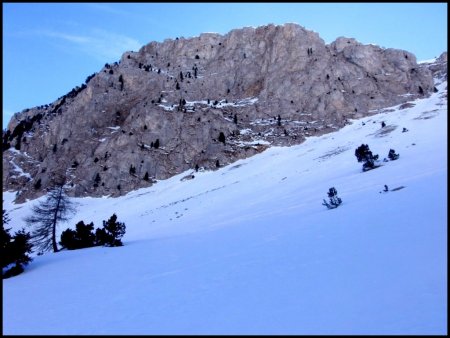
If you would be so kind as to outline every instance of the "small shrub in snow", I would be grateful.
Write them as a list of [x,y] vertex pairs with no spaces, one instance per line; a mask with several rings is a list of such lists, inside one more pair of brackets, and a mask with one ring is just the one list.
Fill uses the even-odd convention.
[[379,155],[373,155],[369,148],[368,144],[363,144],[355,150],[355,155],[357,158],[358,162],[363,162],[363,171],[365,171],[373,169],[377,167],[378,167],[375,163],[378,159]]
[[4,225],[8,224],[10,220],[5,210],[3,210],[3,220],[1,225],[0,234],[2,277],[7,278],[18,275],[24,271],[23,266],[28,264],[32,260],[28,255],[32,250],[32,244],[30,243],[31,235],[22,229],[17,232],[12,236],[9,233],[10,229],[5,229]]
[[396,154],[394,149],[390,149],[388,156],[388,157],[391,161],[395,160],[399,158],[399,154]]
[[125,233],[126,227],[123,222],[118,222],[116,214],[113,214],[108,221],[103,221],[103,229],[97,228],[96,233],[96,244],[99,245],[114,247],[112,246],[122,246],[123,244],[121,241],[121,239]]
[[326,206],[329,209],[337,208],[342,202],[341,198],[338,197],[336,189],[333,187],[329,189],[328,195],[329,199],[329,202],[327,202],[324,198],[322,205]]
[[95,246],[95,236],[93,232],[94,226],[92,222],[86,225],[82,220],[76,224],[76,230],[68,229],[62,232],[60,244],[61,246],[70,250],[78,249]]

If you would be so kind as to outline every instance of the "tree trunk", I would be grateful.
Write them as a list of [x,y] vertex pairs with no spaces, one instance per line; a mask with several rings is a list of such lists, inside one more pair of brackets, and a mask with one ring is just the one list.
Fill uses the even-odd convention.
[[61,186],[58,193],[57,204],[54,215],[53,219],[52,230],[52,244],[53,250],[55,253],[59,251],[57,245],[56,238],[56,234],[57,216],[59,211],[61,199],[62,197],[63,186]]

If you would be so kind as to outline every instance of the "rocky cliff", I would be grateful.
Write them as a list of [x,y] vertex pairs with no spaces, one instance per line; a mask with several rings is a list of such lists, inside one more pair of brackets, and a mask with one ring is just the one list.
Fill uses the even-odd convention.
[[125,52],[119,62],[105,65],[99,72],[88,77],[85,83],[52,103],[15,114],[3,135],[3,189],[18,191],[17,202],[44,194],[54,175],[64,175],[72,196],[116,196],[190,169],[212,169],[262,151],[272,145],[289,145],[301,143],[307,136],[326,133],[342,127],[350,120],[372,114],[385,107],[402,103],[420,96],[428,96],[434,89],[432,73],[429,67],[417,64],[415,56],[406,51],[361,44],[351,38],[339,38],[328,46],[317,34],[295,24],[231,30],[227,35],[207,33],[193,38],[168,39],[161,43],[151,42],[136,52]]

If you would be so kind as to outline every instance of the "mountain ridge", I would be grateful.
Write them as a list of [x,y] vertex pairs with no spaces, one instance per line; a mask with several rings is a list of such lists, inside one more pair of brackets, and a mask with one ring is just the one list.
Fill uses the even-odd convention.
[[351,119],[374,114],[386,107],[429,95],[433,90],[432,72],[425,65],[418,65],[413,53],[361,44],[350,38],[340,38],[328,45],[316,34],[294,23],[280,26],[270,25],[253,28],[235,29],[226,34],[204,33],[197,37],[168,39],[163,42],[151,42],[136,52],[125,52],[118,63],[109,64],[87,78],[86,82],[51,104],[34,108],[14,116],[3,135],[3,190],[18,191],[17,202],[44,195],[55,173],[65,176],[71,196],[118,196],[192,168],[212,169],[258,153],[270,146],[299,144],[312,135],[319,135],[341,128]]

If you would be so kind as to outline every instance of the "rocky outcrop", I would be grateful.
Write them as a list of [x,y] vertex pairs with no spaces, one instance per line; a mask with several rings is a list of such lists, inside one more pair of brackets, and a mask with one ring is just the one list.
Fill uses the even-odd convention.
[[43,194],[55,173],[65,175],[73,196],[120,195],[189,169],[211,169],[260,152],[272,145],[289,145],[301,143],[307,136],[329,132],[342,127],[351,119],[362,117],[388,106],[403,103],[416,97],[429,95],[434,89],[432,73],[427,67],[419,67],[413,54],[402,50],[386,49],[373,45],[364,45],[350,38],[340,38],[328,45],[315,33],[293,24],[233,30],[225,35],[208,33],[189,39],[179,38],[149,43],[136,52],[125,52],[120,61],[105,67],[87,78],[87,82],[51,104],[26,110],[14,116],[3,135],[3,189],[18,191],[18,202]]

